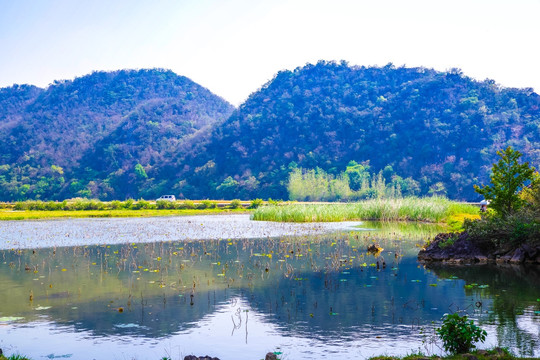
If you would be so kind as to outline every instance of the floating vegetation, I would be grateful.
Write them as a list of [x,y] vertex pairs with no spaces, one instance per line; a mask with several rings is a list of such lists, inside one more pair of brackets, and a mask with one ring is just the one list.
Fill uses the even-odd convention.
[[[100,336],[138,336],[142,338],[163,339],[213,320],[225,305],[240,309],[241,325],[245,328],[249,316],[249,324],[264,318],[265,327],[270,322],[276,325],[285,336],[298,334],[307,338],[336,336],[347,340],[362,328],[369,329],[362,337],[384,336],[379,327],[387,326],[386,332],[394,334],[416,334],[420,326],[433,326],[448,311],[465,311],[495,325],[502,311],[496,307],[506,298],[514,299],[516,291],[507,285],[507,278],[496,276],[490,268],[484,277],[475,275],[473,267],[463,267],[463,273],[454,268],[430,269],[416,262],[416,238],[395,227],[367,231],[342,230],[318,235],[265,236],[254,239],[226,236],[221,239],[175,239],[171,234],[165,240],[150,243],[138,242],[134,234],[116,233],[115,238],[125,238],[122,244],[108,244],[0,250],[0,281],[4,290],[0,295],[2,325],[15,326],[47,318],[62,323],[69,323],[74,329],[93,332]],[[508,312],[515,318],[517,313],[539,319],[539,296],[533,279],[525,305],[509,307]],[[368,245],[378,243],[383,250],[377,253],[367,252]],[[138,228],[145,233],[151,223],[142,218]],[[209,227],[208,222],[196,220],[192,224],[200,228]],[[240,317],[233,312],[234,326],[239,325]],[[496,283],[500,277],[507,294]],[[230,224],[220,223],[225,232]],[[371,224],[374,229],[380,224]],[[230,323],[230,314],[225,318]]]
[[4,317],[0,317],[0,323],[5,322],[12,322],[22,320],[24,319],[24,317],[8,316],[2,316]]

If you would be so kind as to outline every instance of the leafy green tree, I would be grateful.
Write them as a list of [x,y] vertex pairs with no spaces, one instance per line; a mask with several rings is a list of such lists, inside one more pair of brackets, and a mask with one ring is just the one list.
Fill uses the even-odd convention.
[[438,182],[434,184],[429,188],[428,194],[432,196],[446,196],[447,192],[446,187],[445,189],[444,183],[440,182]]
[[530,186],[526,188],[520,193],[520,197],[527,202],[528,206],[527,205],[528,210],[533,212],[537,219],[540,220],[540,173],[536,172]]
[[514,150],[509,146],[503,151],[496,151],[500,157],[499,161],[492,166],[491,184],[480,187],[475,184],[474,188],[476,192],[484,196],[485,199],[490,201],[490,207],[494,209],[498,214],[505,216],[513,213],[525,204],[525,200],[520,197],[519,192],[534,180],[535,168],[529,166],[528,162],[520,164],[518,160],[523,155],[518,151]]
[[237,194],[239,185],[238,181],[234,180],[233,178],[229,176],[216,188],[216,190],[219,196],[220,196],[224,199],[231,199]]
[[135,174],[137,178],[143,180],[143,179],[147,179],[148,177],[144,168],[140,163],[137,163],[134,169]]
[[369,172],[370,166],[366,164],[360,164],[353,160],[351,160],[347,165],[346,169],[346,173],[348,176],[351,190],[356,191],[362,189],[362,183],[370,178],[370,174]]

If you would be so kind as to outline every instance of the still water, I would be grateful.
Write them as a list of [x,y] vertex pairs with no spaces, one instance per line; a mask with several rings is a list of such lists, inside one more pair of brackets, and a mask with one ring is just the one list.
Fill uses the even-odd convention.
[[[328,359],[337,357],[361,359],[380,354],[403,355],[420,350],[431,355],[443,352],[432,333],[445,313],[460,311],[467,314],[488,332],[488,340],[479,347],[506,346],[519,355],[540,357],[540,267],[445,266],[423,266],[416,261],[417,248],[441,229],[436,226],[364,223],[358,228],[355,223],[313,224],[281,224],[252,221],[241,215],[174,218],[0,222],[0,346],[6,354],[21,353],[35,359],[58,358],[81,359],[180,359],[189,354],[217,356],[221,359],[261,359],[269,351],[281,352],[281,359]],[[383,249],[379,254],[368,253],[365,248],[376,241]]]

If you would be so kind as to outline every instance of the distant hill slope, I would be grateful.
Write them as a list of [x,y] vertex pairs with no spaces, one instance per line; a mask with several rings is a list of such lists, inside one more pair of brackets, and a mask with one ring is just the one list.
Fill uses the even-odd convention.
[[26,85],[0,89],[0,151],[1,155],[0,174],[0,200],[9,200],[32,198],[46,199],[79,196],[110,198],[138,197],[142,184],[152,172],[153,167],[160,165],[164,158],[174,155],[180,144],[196,133],[226,119],[234,109],[229,103],[185,77],[179,76],[168,70],[152,69],[148,70],[125,70],[110,72],[97,72],[69,81],[56,82],[44,90]]
[[291,71],[283,71],[249,98],[228,120],[217,126],[205,147],[176,163],[178,192],[187,197],[260,197],[287,198],[285,186],[290,169],[297,166],[305,168],[320,167],[332,173],[343,171],[350,160],[368,161],[374,171],[378,171],[389,165],[395,174],[416,179],[420,183],[422,194],[426,194],[437,183],[437,193],[445,193],[452,198],[473,200],[478,198],[471,185],[486,181],[497,150],[510,145],[524,153],[525,159],[540,165],[540,97],[530,89],[502,88],[489,80],[478,82],[464,76],[457,70],[441,72],[423,68],[367,67],[350,67],[347,63],[321,62]]
[[25,84],[0,89],[0,200],[61,199],[79,196],[104,199],[151,198],[168,193],[187,198],[288,198],[286,183],[291,170],[298,167],[309,169],[319,167],[331,174],[342,172],[351,160],[370,165],[372,173],[381,171],[388,181],[395,175],[416,179],[421,196],[435,192],[456,199],[474,200],[478,198],[471,185],[486,182],[497,150],[510,145],[525,154],[525,159],[540,167],[540,97],[530,89],[503,88],[489,80],[479,82],[462,75],[458,70],[439,72],[426,68],[356,67],[347,64],[323,61],[278,74],[237,109],[201,86],[168,70],[127,70],[94,73],[71,81],[56,82],[44,90]]

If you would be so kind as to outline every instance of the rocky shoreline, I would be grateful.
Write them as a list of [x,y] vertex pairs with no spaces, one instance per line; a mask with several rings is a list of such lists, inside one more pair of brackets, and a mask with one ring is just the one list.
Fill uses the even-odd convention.
[[441,233],[437,235],[431,243],[419,252],[418,256],[418,260],[422,262],[440,262],[450,264],[472,264],[476,263],[483,264],[487,263],[504,264],[540,264],[540,244],[525,244],[515,245],[509,244],[505,246],[497,247],[488,242],[482,242],[472,241],[466,232],[460,233]]

